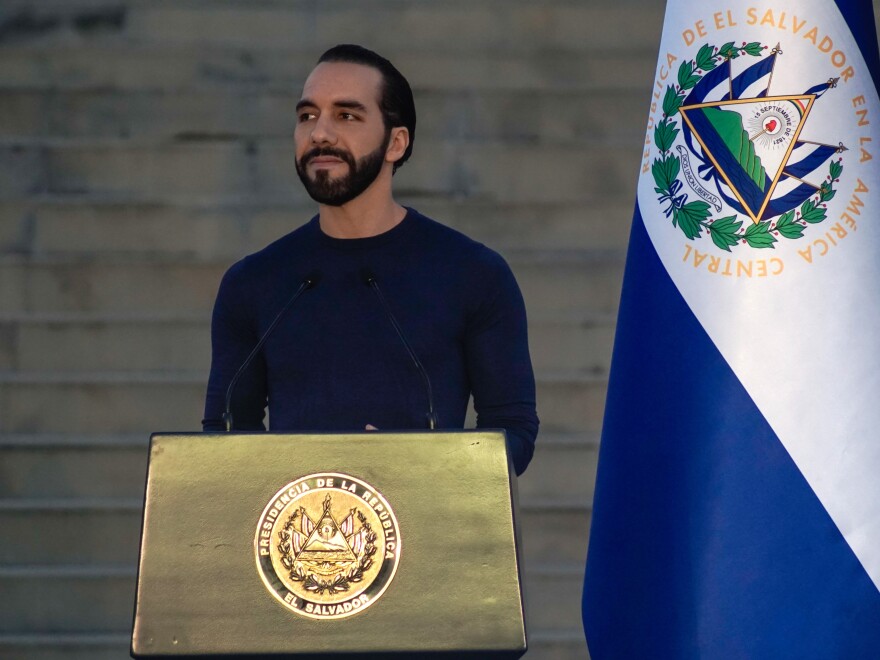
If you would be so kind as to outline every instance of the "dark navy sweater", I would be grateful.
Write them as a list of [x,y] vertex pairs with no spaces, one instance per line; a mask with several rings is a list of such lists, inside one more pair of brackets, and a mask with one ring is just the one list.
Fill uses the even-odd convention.
[[317,217],[291,233],[231,266],[221,283],[212,318],[212,361],[203,424],[204,431],[221,431],[226,389],[233,375],[286,302],[307,276],[319,271],[321,280],[294,303],[236,386],[232,406],[236,430],[264,430],[267,404],[271,431],[362,431],[367,423],[384,430],[425,429],[428,405],[424,383],[375,295],[364,281],[364,269],[371,270],[397,321],[430,377],[440,429],[463,428],[469,396],[473,394],[478,428],[505,428],[517,474],[523,471],[532,457],[538,424],[535,408],[535,386],[528,348],[526,316],[522,296],[508,265],[496,252],[410,209],[403,221],[386,233],[365,239],[334,239],[321,231]]

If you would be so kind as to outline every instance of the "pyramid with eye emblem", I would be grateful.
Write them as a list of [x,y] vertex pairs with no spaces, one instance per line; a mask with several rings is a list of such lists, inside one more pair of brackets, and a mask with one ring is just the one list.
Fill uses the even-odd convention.
[[[345,518],[341,524],[336,521],[331,510],[332,499],[328,494],[324,501],[323,513],[317,523],[313,522],[304,509],[301,512],[300,530],[294,532],[293,538],[294,560],[314,565],[331,564],[337,565],[341,562],[357,562],[357,552],[352,546],[352,542],[359,546],[360,532],[354,532],[354,510]],[[343,532],[349,532],[347,537]]]

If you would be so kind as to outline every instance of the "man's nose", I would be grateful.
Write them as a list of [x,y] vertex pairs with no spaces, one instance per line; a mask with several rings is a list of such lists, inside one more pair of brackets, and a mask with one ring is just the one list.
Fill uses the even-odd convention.
[[336,134],[333,128],[332,123],[328,117],[321,115],[316,120],[313,126],[310,138],[313,144],[334,144],[336,141]]

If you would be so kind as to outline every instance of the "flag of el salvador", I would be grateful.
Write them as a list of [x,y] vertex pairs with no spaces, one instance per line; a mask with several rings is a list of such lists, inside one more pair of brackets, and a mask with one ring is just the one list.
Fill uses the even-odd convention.
[[880,658],[880,135],[879,64],[873,10],[869,0],[726,0],[669,0],[655,77],[622,293],[601,444],[583,598],[583,623],[593,660],[721,658]]

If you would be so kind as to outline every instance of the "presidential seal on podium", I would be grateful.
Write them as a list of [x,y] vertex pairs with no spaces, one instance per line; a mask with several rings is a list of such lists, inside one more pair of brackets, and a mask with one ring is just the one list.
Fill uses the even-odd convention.
[[372,605],[388,588],[396,572],[400,557],[400,537],[397,520],[389,504],[377,490],[362,480],[350,475],[335,473],[318,473],[302,477],[285,485],[272,497],[259,519],[254,540],[255,557],[260,576],[271,594],[285,607],[299,615],[319,619],[337,619],[353,615]]

